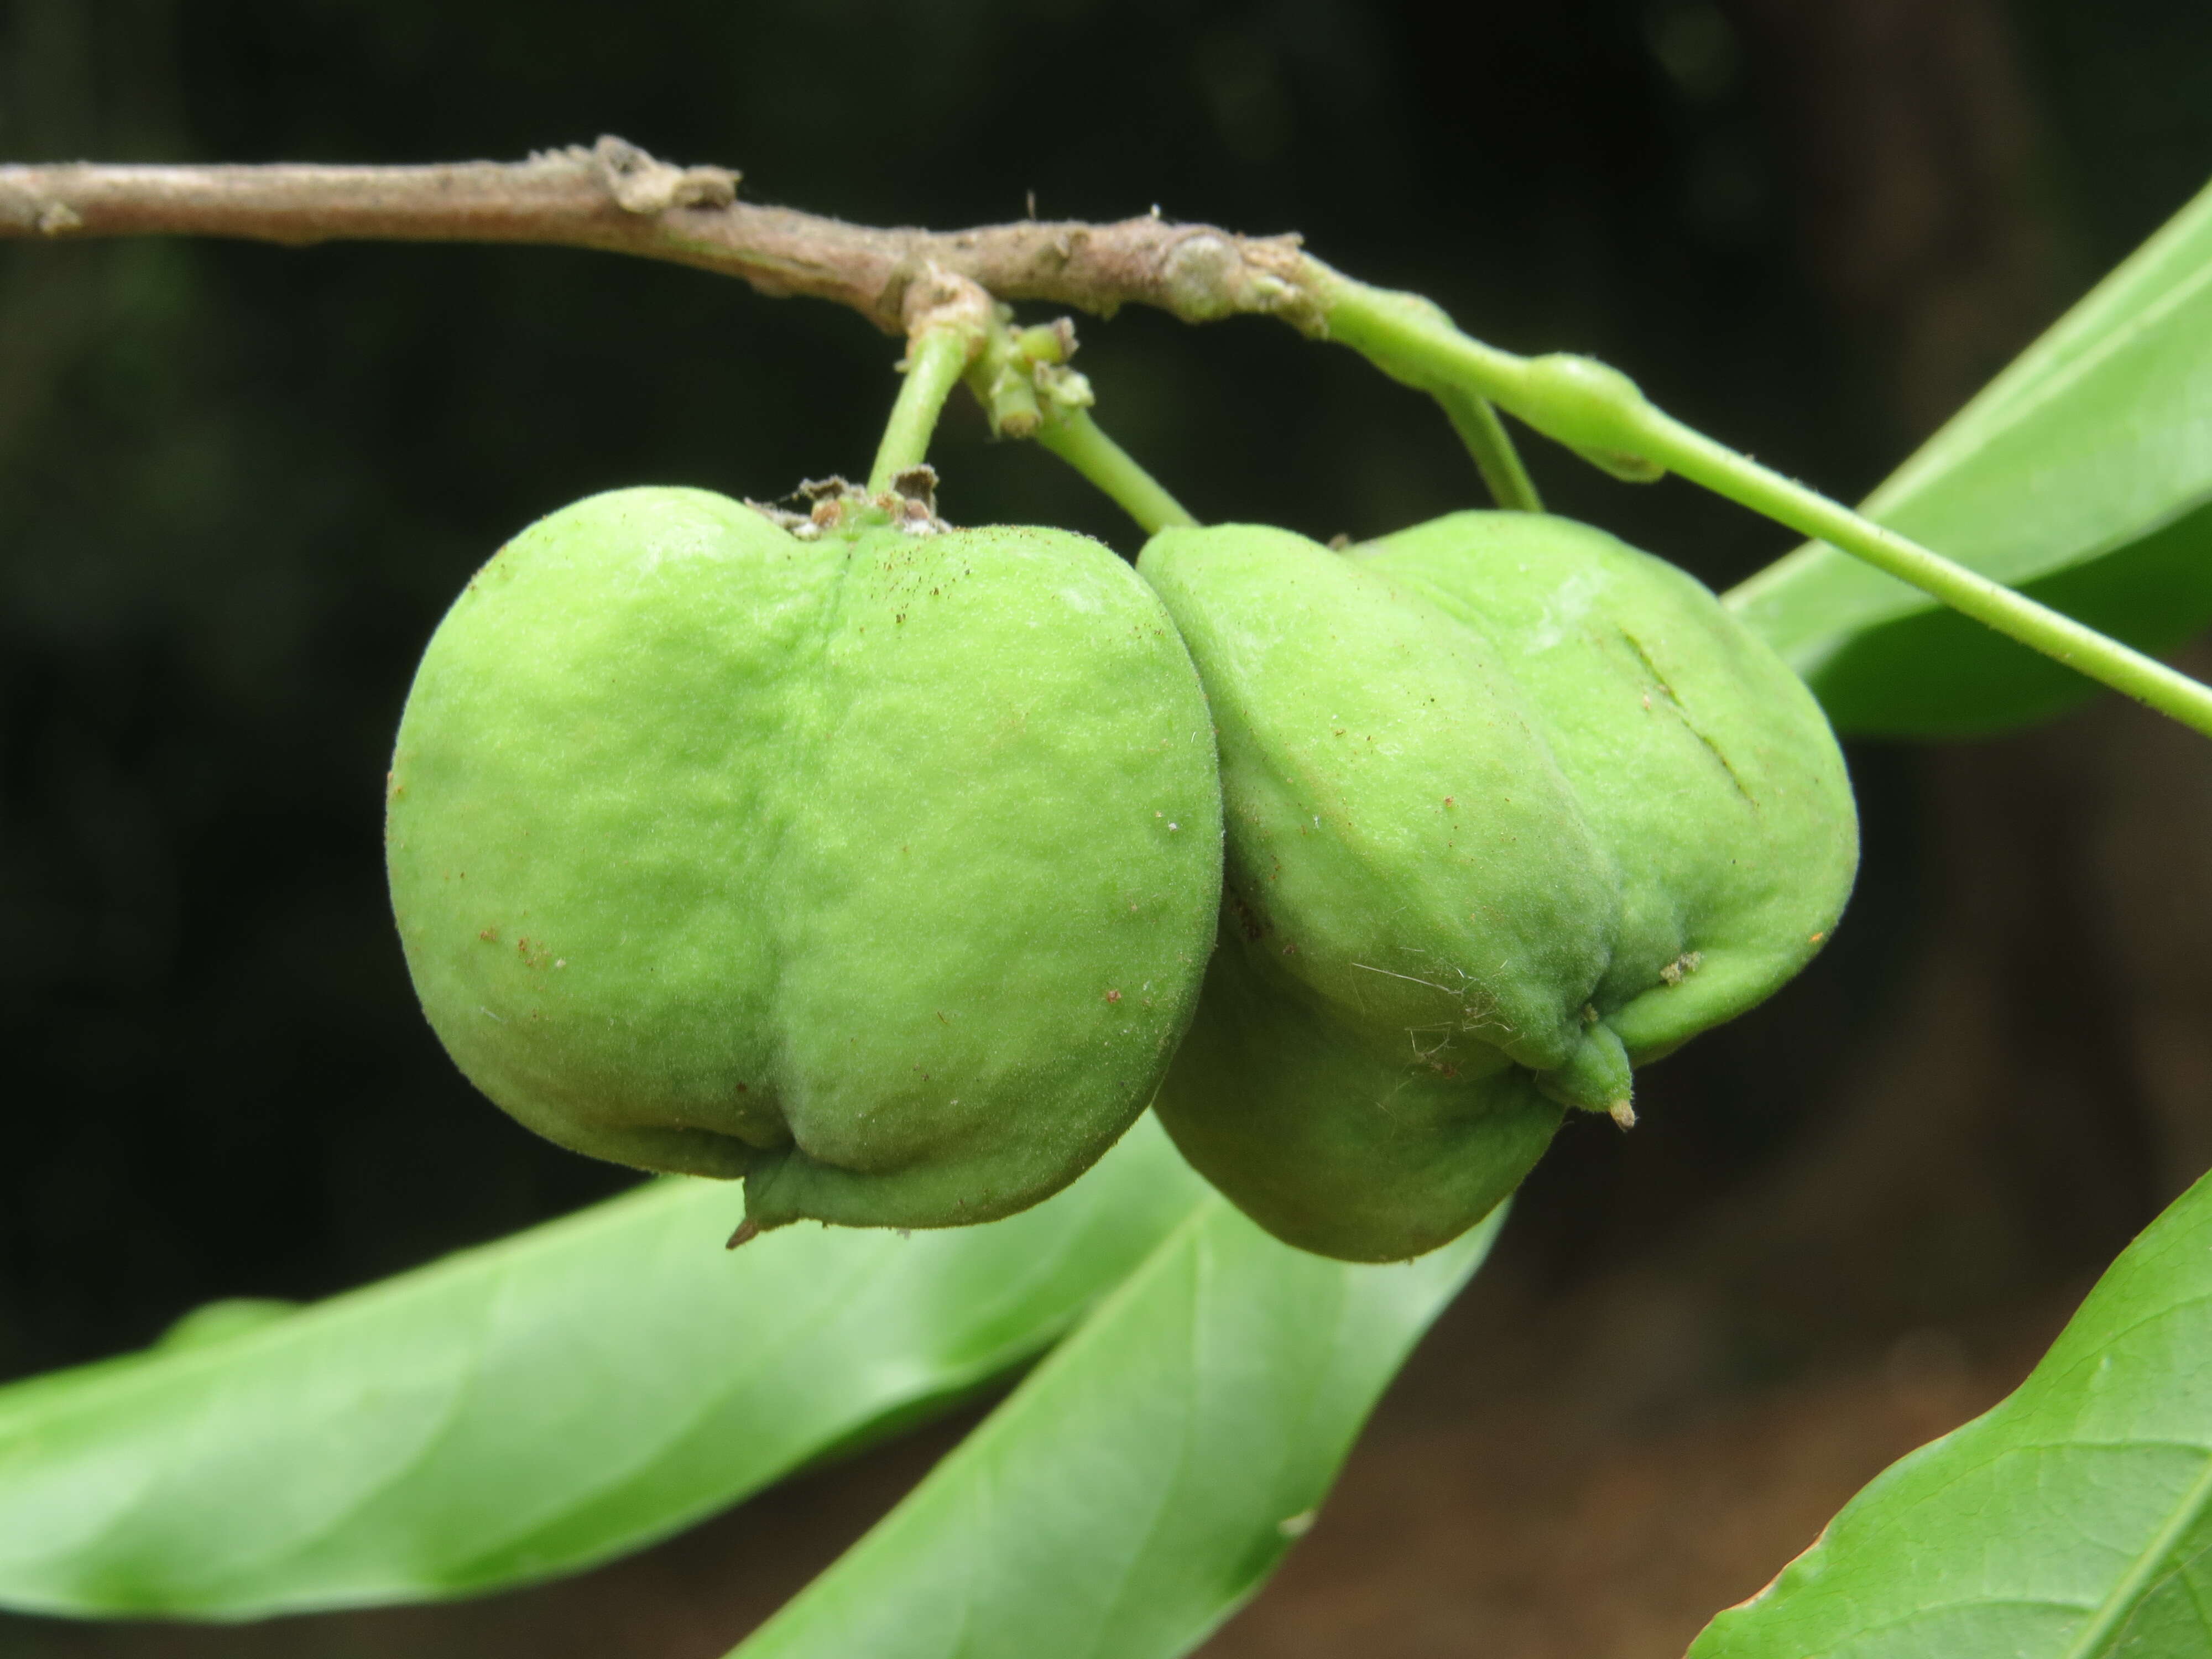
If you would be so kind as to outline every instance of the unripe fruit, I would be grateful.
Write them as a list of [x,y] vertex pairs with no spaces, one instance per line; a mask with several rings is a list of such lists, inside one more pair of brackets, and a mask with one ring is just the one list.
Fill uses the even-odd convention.
[[1588,526],[1533,514],[1458,514],[1340,556],[1288,532],[1246,526],[1162,532],[1139,561],[1188,643],[1212,702],[1221,746],[1228,849],[1224,938],[1197,1018],[1157,1105],[1190,1161],[1257,1219],[1294,1244],[1353,1260],[1401,1259],[1437,1246],[1481,1218],[1539,1157],[1564,1104],[1629,1116],[1630,1068],[1754,1005],[1796,973],[1836,925],[1856,868],[1856,814],[1834,738],[1801,681],[1690,577]]
[[995,528],[916,535],[882,526],[801,539],[745,506],[699,489],[634,489],[588,498],[530,526],[476,575],[427,648],[400,726],[389,790],[386,843],[394,909],[415,986],[438,1036],[471,1081],[524,1124],[574,1150],[636,1167],[745,1179],[747,1220],[927,1227],[988,1220],[1038,1201],[1086,1169],[1144,1109],[1188,1018],[1217,918],[1220,840],[1215,751],[1200,684],[1161,605],[1125,563],[1094,541],[1056,530]]

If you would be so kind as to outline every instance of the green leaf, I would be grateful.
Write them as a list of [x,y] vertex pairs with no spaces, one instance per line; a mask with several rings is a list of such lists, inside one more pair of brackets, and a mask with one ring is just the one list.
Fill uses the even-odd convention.
[[[1863,503],[1865,514],[1940,552],[2141,648],[2155,652],[2173,648],[2212,620],[2212,189],[2207,189],[2015,361]],[[1940,607],[1925,595],[1822,544],[1800,549],[1732,591],[1728,601],[1808,679],[1840,730],[1935,737],[1990,731],[2058,712],[2095,689],[2071,672]]]
[[0,1390],[0,1604],[55,1613],[222,1617],[445,1596],[557,1575],[636,1548],[932,1402],[952,1400],[1037,1353],[1188,1215],[1206,1191],[1148,1117],[1089,1176],[1046,1205],[991,1226],[911,1236],[793,1225],[727,1254],[721,1246],[739,1210],[734,1188],[708,1182],[664,1181],[566,1219],[205,1344],[151,1352]]
[[161,1355],[191,1347],[207,1346],[259,1328],[295,1310],[297,1304],[268,1298],[226,1298],[196,1307],[179,1317],[146,1349],[24,1377],[0,1385],[0,1416],[20,1411],[32,1401],[78,1390],[92,1377],[143,1370],[147,1362]]
[[167,1352],[228,1341],[289,1316],[300,1305],[292,1302],[272,1298],[237,1297],[217,1300],[196,1307],[177,1319],[156,1340],[149,1352]]
[[867,1537],[737,1650],[743,1659],[1154,1659],[1188,1652],[1255,1590],[1312,1517],[1369,1411],[1415,1340],[1486,1255],[1504,1212],[1452,1244],[1414,1262],[1379,1267],[1338,1263],[1279,1244],[1218,1197],[1206,1203]]
[[2172,1206],[2112,1266],[2028,1381],[1990,1413],[1895,1464],[1851,1501],[1818,1541],[1755,1600],[1719,1615],[1691,1650],[1692,1659],[1941,1659],[1985,1655],[2015,1659],[2172,1659],[2212,1652],[2212,1176]]

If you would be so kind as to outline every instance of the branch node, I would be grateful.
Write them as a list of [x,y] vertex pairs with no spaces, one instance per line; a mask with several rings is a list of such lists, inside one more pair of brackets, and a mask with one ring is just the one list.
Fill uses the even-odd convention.
[[965,337],[968,360],[975,359],[995,317],[995,303],[988,292],[974,279],[925,258],[916,264],[905,264],[894,275],[897,313],[910,342],[926,332],[941,329],[957,330]]
[[1238,310],[1230,290],[1243,272],[1241,253],[1226,235],[1210,230],[1201,230],[1182,237],[1175,244],[1163,264],[1162,280],[1168,308],[1180,319],[1193,323],[1217,320]]
[[681,168],[659,160],[642,149],[618,137],[605,135],[588,151],[579,155],[594,164],[605,187],[625,213],[653,216],[676,208],[725,208],[733,204],[741,173],[710,165]]

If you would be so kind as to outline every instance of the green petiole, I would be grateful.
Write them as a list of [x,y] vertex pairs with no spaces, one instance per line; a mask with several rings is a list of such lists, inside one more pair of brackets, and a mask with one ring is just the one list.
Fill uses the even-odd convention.
[[1672,470],[1814,539],[1827,543],[1923,591],[1961,613],[2211,738],[2212,688],[1985,576],[1959,565],[1807,487],[1759,465],[1653,408],[1649,410],[1645,454]]
[[1314,282],[1328,336],[1363,353],[1387,373],[1437,395],[1487,399],[1617,476],[1649,480],[1669,471],[1916,586],[1946,605],[2211,738],[2212,689],[2014,590],[1991,580],[1709,439],[1652,405],[1627,376],[1592,359],[1558,355],[1528,359],[1462,334],[1439,308],[1419,296],[1370,288],[1315,263]]

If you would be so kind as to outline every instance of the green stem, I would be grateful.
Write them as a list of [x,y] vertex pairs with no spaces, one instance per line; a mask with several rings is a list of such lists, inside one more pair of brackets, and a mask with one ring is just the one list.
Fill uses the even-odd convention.
[[949,326],[926,329],[909,341],[902,384],[883,434],[867,482],[871,495],[888,491],[899,475],[921,464],[947,398],[966,367],[970,340],[969,330]]
[[1458,386],[1438,389],[1432,394],[1463,442],[1498,508],[1541,513],[1542,501],[1492,403]]
[[2211,738],[2212,688],[1853,512],[1841,504],[1748,459],[1648,405],[1642,453],[1685,477],[1813,538],[1827,544],[1920,589],[1961,613]]
[[1118,504],[1148,533],[1172,526],[1194,526],[1199,521],[1161,485],[1097,426],[1086,410],[1077,408],[1050,416],[1036,434],[1036,442],[1065,461]]
[[1651,405],[1627,377],[1593,360],[1560,356],[1525,359],[1461,334],[1439,309],[1417,296],[1371,289],[1322,267],[1316,286],[1329,335],[1370,357],[1388,373],[1433,392],[1451,389],[1485,398],[1619,476],[1649,478],[1668,470],[1902,580],[1954,610],[2211,738],[2212,689],[2017,592],[1990,580],[1709,439]]

